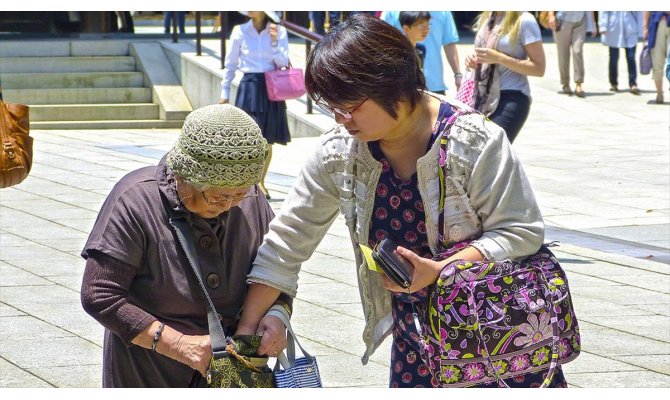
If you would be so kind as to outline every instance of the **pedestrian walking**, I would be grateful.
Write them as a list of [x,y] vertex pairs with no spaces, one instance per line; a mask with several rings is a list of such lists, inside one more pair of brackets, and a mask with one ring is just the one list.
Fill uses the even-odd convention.
[[180,34],[185,34],[185,20],[187,12],[185,11],[164,11],[164,33],[168,34],[172,31],[173,22],[176,18],[178,29]]
[[276,143],[286,145],[291,140],[288,124],[285,101],[272,101],[268,98],[264,72],[279,68],[283,68],[289,65],[288,46],[288,37],[286,29],[279,24],[280,20],[278,13],[271,11],[251,11],[242,13],[249,17],[249,21],[233,28],[230,38],[230,50],[226,56],[219,103],[225,104],[229,102],[232,81],[237,70],[244,73],[239,85],[234,104],[252,116],[259,126],[263,135],[270,145],[270,153],[259,186],[264,196],[269,199],[270,195],[265,185],[265,180],[272,156],[272,145]]
[[609,73],[610,91],[614,92],[618,92],[618,71],[619,49],[624,47],[628,71],[628,82],[630,94],[639,95],[639,89],[637,85],[637,69],[635,57],[636,47],[637,41],[643,37],[643,13],[635,11],[601,11],[599,15],[598,25],[602,43],[609,47]]
[[573,66],[575,87],[574,94],[578,97],[584,97],[585,93],[583,87],[585,72],[584,66],[583,47],[587,32],[590,32],[595,37],[596,31],[594,15],[593,11],[559,11],[557,12],[549,11],[548,25],[552,32],[557,48],[560,79],[563,94],[573,95],[573,93],[570,87],[570,59],[572,53],[572,60]]
[[[428,90],[440,94],[445,94],[447,87],[444,81],[444,71],[441,52],[443,50],[447,60],[454,75],[454,85],[456,90],[460,87],[462,76],[458,53],[456,46],[459,40],[458,32],[451,12],[447,11],[430,11],[431,16],[428,35],[423,43],[426,48],[426,56],[423,66],[423,72],[425,76]],[[399,11],[383,11],[380,18],[403,32],[402,26],[399,21]]]
[[[141,168],[126,175],[115,185],[103,205],[82,253],[86,263],[81,289],[81,301],[85,310],[105,327],[103,350],[102,387],[171,387],[206,386],[204,379],[212,356],[207,317],[207,306],[191,266],[171,224],[171,213],[185,217],[190,227],[194,246],[209,294],[214,303],[226,335],[234,334],[247,288],[246,278],[261,240],[274,214],[267,201],[257,190],[269,150],[257,124],[247,114],[231,105],[216,104],[194,110],[185,119],[181,134],[174,146],[155,166]],[[272,315],[261,322],[259,332],[265,336],[259,352],[275,354],[286,346],[284,324]],[[289,296],[281,296],[276,303],[281,310],[292,303]]]
[[[366,350],[361,361],[365,364],[387,335],[392,334],[390,387],[433,387],[439,384],[431,378],[429,368],[421,359],[421,347],[412,314],[414,309],[419,316],[425,311],[429,285],[435,282],[443,266],[453,259],[476,260],[519,259],[536,252],[542,243],[544,224],[530,184],[502,129],[479,113],[460,115],[444,97],[428,92],[412,46],[399,30],[375,18],[359,15],[351,17],[325,36],[308,56],[305,76],[308,93],[319,105],[334,114],[336,125],[321,137],[321,142],[304,166],[264,240],[249,277],[251,285],[239,328],[252,333],[259,319],[281,292],[295,296],[300,265],[309,258],[340,211],[345,216],[356,261],[359,287],[366,324],[363,334]],[[395,285],[385,276],[370,269],[361,246],[373,247],[387,237],[400,245],[398,253],[413,263],[413,283],[407,290]],[[438,225],[442,225],[448,245],[474,238],[471,244],[445,260],[432,261],[440,242]],[[438,164],[441,138],[448,132],[450,144],[443,156],[448,161],[450,174],[442,198]],[[527,388],[543,380],[541,372],[518,376],[511,384]],[[566,385],[560,366],[551,385],[557,387]],[[446,207],[443,224],[438,224],[440,203]],[[335,297],[332,301],[352,301]],[[453,129],[448,122],[453,115]]]
[[420,66],[422,67],[425,59],[426,47],[421,42],[425,40],[429,32],[430,13],[426,11],[401,11],[399,15],[399,22],[405,34],[412,44],[416,48],[416,52],[420,62]]
[[663,73],[666,59],[670,50],[670,11],[644,11],[643,36],[651,52],[652,68],[652,78],[654,82],[656,90],[656,103],[661,105],[664,101],[663,82]]
[[510,142],[514,141],[528,117],[532,100],[528,76],[543,77],[546,67],[546,62],[539,25],[533,15],[527,12],[501,11],[496,12],[484,11],[477,19],[475,27],[478,31],[475,41],[475,51],[465,58],[465,66],[471,70],[477,69],[477,64],[481,64],[481,76],[488,80],[491,92],[486,104],[482,104],[478,109],[488,115],[490,119],[504,129]]

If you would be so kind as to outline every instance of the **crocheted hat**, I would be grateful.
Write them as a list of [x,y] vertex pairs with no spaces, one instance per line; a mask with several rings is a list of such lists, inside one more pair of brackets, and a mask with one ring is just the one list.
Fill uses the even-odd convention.
[[220,187],[235,188],[250,186],[260,182],[269,150],[268,144],[256,122],[242,110],[229,104],[215,104],[196,109],[186,117],[181,133],[175,145],[167,155],[166,162],[175,174],[192,183],[203,184]]

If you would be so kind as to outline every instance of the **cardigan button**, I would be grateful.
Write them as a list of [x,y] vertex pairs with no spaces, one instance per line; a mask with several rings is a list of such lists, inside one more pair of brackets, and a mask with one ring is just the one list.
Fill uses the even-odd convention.
[[202,248],[206,249],[210,249],[211,248],[213,244],[213,240],[211,236],[209,235],[202,235],[199,240],[199,244]]
[[215,289],[220,286],[221,280],[219,275],[215,273],[210,273],[207,277],[206,279],[207,283],[210,288]]

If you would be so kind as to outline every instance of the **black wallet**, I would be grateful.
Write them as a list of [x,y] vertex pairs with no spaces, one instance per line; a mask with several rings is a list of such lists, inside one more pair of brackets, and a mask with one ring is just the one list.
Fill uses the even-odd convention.
[[386,238],[377,244],[373,250],[372,257],[377,264],[391,280],[403,288],[407,288],[411,285],[414,268],[412,264],[406,259],[396,252],[397,244],[390,239]]

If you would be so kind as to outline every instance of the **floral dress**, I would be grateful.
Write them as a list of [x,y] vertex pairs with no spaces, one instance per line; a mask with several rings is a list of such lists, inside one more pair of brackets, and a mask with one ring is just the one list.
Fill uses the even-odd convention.
[[[387,236],[401,246],[409,249],[423,257],[432,258],[425,226],[425,213],[417,182],[417,173],[405,181],[396,175],[382,152],[378,142],[370,142],[368,146],[374,158],[382,163],[382,171],[377,186],[368,244],[372,248]],[[419,336],[415,323],[414,312],[418,315],[420,320],[425,311],[429,292],[427,287],[413,293],[392,293],[392,314],[394,323],[392,332],[393,340],[391,354],[390,387],[440,387],[433,378],[428,366],[421,360]],[[506,381],[510,387],[529,387],[538,386],[544,381],[543,372],[520,375]],[[448,103],[442,103],[438,118],[438,123],[434,130],[427,150],[431,147],[436,139],[442,132],[447,120],[453,113]],[[549,387],[567,387],[566,381],[559,366]],[[498,387],[496,382],[478,387]]]

